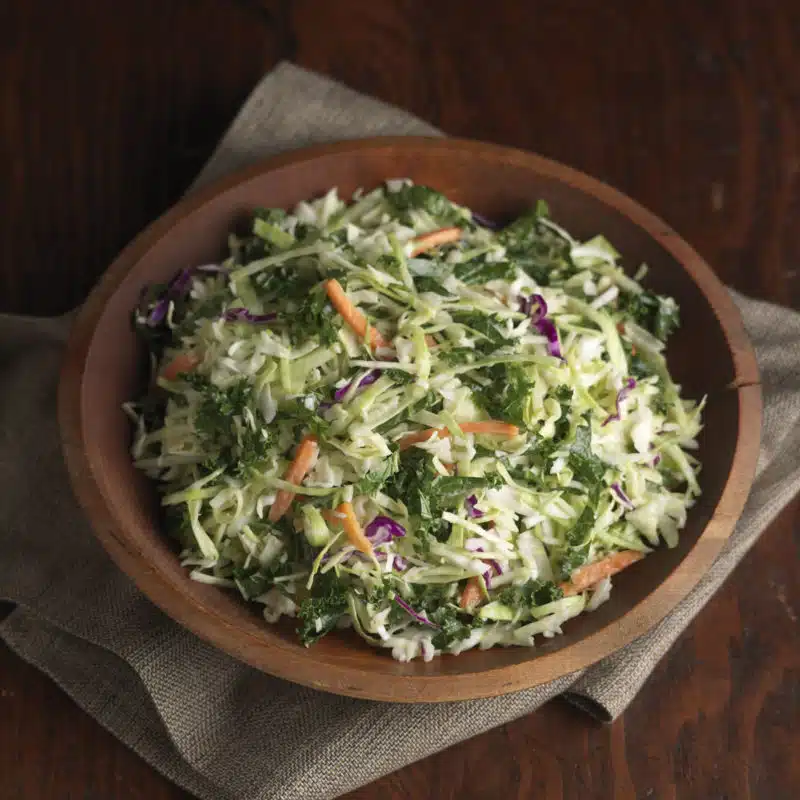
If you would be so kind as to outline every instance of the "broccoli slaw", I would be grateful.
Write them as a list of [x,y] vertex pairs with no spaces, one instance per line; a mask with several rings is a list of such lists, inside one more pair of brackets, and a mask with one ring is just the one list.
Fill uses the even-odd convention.
[[676,303],[642,288],[645,265],[632,278],[620,267],[620,255],[602,235],[581,243],[552,220],[544,202],[503,228],[427,187],[399,179],[344,202],[335,190],[291,210],[257,209],[244,235],[231,234],[226,261],[184,269],[167,285],[145,289],[132,321],[149,347],[153,378],[145,397],[124,406],[135,425],[132,459],[159,486],[167,530],[181,544],[181,560],[194,580],[230,589],[262,605],[267,622],[295,616],[299,638],[307,646],[337,628],[351,627],[365,640],[404,661],[496,645],[533,645],[536,636],[553,637],[567,620],[608,600],[612,576],[663,544],[673,548],[700,489],[695,456],[703,403],[683,399],[666,366],[665,343],[679,323]]

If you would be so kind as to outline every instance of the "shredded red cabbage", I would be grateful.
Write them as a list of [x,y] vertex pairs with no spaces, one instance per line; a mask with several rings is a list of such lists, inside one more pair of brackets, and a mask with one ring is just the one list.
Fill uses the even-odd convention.
[[483,512],[476,508],[477,502],[477,498],[474,494],[466,498],[465,505],[468,517],[473,518],[479,518],[484,516]]
[[529,316],[534,324],[547,315],[548,311],[548,306],[543,296],[539,294],[533,294],[528,297],[519,297],[520,310],[525,314]]
[[165,294],[152,308],[147,315],[146,320],[146,324],[151,327],[155,327],[162,323],[166,317],[169,309],[170,298]]
[[547,317],[548,307],[544,297],[539,294],[534,294],[529,297],[519,297],[520,310],[530,317],[533,325],[540,333],[546,337],[548,354],[552,356],[563,360],[556,326],[551,319]]
[[[374,370],[362,378],[358,385],[359,389],[374,383],[380,375],[379,370]],[[334,395],[334,399],[337,403],[341,401],[349,390],[353,382],[348,382],[348,383],[335,391]]]
[[496,560],[492,559],[487,559],[486,562],[490,567],[483,574],[483,576],[487,589],[491,589],[491,579],[493,575],[498,575],[502,574],[502,568]]
[[621,418],[621,403],[628,395],[633,388],[637,386],[635,379],[629,378],[621,390],[617,393],[616,402],[616,412],[605,419],[601,426],[601,427],[605,426],[612,421],[619,421]]
[[[228,272],[225,268],[216,264],[207,264],[191,268],[184,268],[174,277],[163,294],[157,300],[146,316],[146,324],[151,327],[156,327],[164,321],[168,312],[170,302],[181,298],[187,293],[191,285],[191,279],[195,272],[215,273]],[[148,290],[144,287],[143,294]]]
[[172,298],[178,298],[184,296],[189,290],[194,269],[190,268],[183,268],[169,285],[167,295]]
[[[493,575],[500,575],[503,571],[501,565],[495,559],[484,559],[488,567],[483,576],[487,589],[491,588],[491,579]],[[473,540],[468,540],[465,544],[465,549],[476,553],[484,552],[484,547]]]
[[616,482],[611,484],[611,488],[623,505],[630,509],[635,508],[632,502],[623,490],[618,482]]
[[406,536],[406,531],[404,527],[394,520],[386,516],[379,515],[372,520],[365,528],[365,535],[373,545],[378,545],[386,543],[395,538]]
[[408,563],[406,559],[402,556],[394,553],[393,565],[393,569],[396,569],[398,571],[405,571],[408,567]]
[[499,230],[499,224],[489,218],[482,215],[478,213],[473,211],[472,214],[472,220],[479,225],[490,230]]
[[413,619],[422,624],[438,629],[440,627],[432,622],[424,615],[416,611],[404,600],[399,595],[395,595],[394,599]]
[[254,324],[263,324],[275,320],[278,315],[274,313],[266,314],[254,314],[244,307],[228,308],[221,317],[228,322],[246,322]]

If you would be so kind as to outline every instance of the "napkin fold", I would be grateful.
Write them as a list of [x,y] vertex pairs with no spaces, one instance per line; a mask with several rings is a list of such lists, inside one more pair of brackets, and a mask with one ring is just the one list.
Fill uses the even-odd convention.
[[[498,698],[434,705],[386,704],[334,696],[266,676],[194,637],[155,608],[113,564],[92,534],[70,490],[60,448],[55,408],[58,373],[71,318],[0,317],[0,596],[18,605],[0,625],[0,635],[16,653],[52,677],[81,707],[170,779],[205,800],[309,800],[334,797],[441,749],[535,710],[550,698],[563,693],[601,719],[612,720],[630,703],[657,663],[800,486],[800,314],[736,295],[761,368],[765,404],[762,447],[756,481],[742,518],[718,559],[691,594],[647,635],[590,668],[542,686]],[[195,187],[269,155],[321,142],[378,135],[439,135],[438,131],[413,116],[292,65],[282,64],[259,83],[195,183]]]

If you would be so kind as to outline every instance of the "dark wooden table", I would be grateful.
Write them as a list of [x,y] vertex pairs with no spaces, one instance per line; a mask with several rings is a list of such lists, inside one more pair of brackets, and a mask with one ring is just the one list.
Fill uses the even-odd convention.
[[[617,186],[654,210],[695,245],[728,283],[752,295],[800,307],[800,192],[800,3],[795,0],[642,0],[638,2],[498,0],[304,0],[273,2],[206,0],[7,0],[0,5],[0,203],[3,222],[0,264],[0,310],[44,314],[62,312],[78,303],[115,254],[135,233],[180,196],[256,81],[280,59],[290,59],[410,110],[453,134],[516,145],[571,164]],[[798,538],[800,503],[796,502],[774,523],[727,584],[685,633],[620,721],[603,727],[561,702],[412,766],[349,795],[350,800],[476,798],[786,800],[800,796],[800,667]],[[82,712],[47,679],[0,646],[0,797],[36,800],[186,797]]]

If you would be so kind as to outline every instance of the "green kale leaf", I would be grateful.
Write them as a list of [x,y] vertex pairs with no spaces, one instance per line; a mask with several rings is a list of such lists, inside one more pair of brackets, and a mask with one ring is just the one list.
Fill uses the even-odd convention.
[[546,203],[540,201],[535,208],[523,215],[499,232],[498,239],[505,246],[508,256],[541,286],[548,286],[553,278],[560,273],[567,275],[572,274],[576,271],[570,256],[571,246],[569,242],[541,221],[550,215]]
[[332,571],[327,573],[319,574],[314,583],[312,596],[307,598],[301,603],[298,614],[301,624],[297,631],[301,641],[307,647],[316,642],[336,627],[337,623],[348,610],[347,590]]
[[514,265],[508,261],[490,262],[483,256],[456,265],[454,269],[454,276],[467,284],[484,284],[494,280],[500,280],[513,281],[516,273]]
[[[215,464],[240,475],[265,458],[267,453],[268,436],[260,412],[252,399],[252,387],[245,378],[224,389],[213,384],[204,376],[192,373],[185,378],[201,395],[193,423],[198,436],[208,450],[215,453]],[[251,415],[255,425],[249,423]]]
[[619,300],[619,307],[623,312],[631,317],[641,327],[647,330],[660,340],[666,342],[669,337],[680,326],[680,314],[678,305],[670,298],[663,297],[651,292],[645,291],[638,294],[630,293],[623,293]]
[[482,370],[492,381],[487,387],[472,381],[471,388],[473,401],[487,412],[490,418],[511,422],[523,428],[528,427],[528,422],[534,410],[532,406],[532,392],[535,382],[519,364],[497,364]]
[[526,607],[539,606],[563,598],[563,590],[555,583],[538,579],[531,579],[519,586],[511,586],[501,590],[497,596],[498,601],[511,607]]
[[354,487],[354,493],[357,495],[374,495],[376,492],[381,491],[386,483],[399,469],[400,457],[399,451],[395,451],[392,455],[384,460],[381,465],[380,469],[374,470],[370,472],[359,480]]
[[452,313],[453,322],[464,326],[471,331],[480,335],[483,340],[476,343],[476,348],[484,353],[491,352],[507,343],[506,337],[498,327],[498,320],[489,315],[478,313],[461,311]]
[[464,215],[444,195],[433,189],[423,185],[417,184],[404,186],[396,192],[387,192],[386,199],[403,220],[410,221],[407,212],[411,210],[422,210],[431,215],[438,223],[451,225],[465,220]]
[[577,480],[587,486],[590,490],[601,482],[606,470],[606,465],[601,459],[593,454],[591,447],[591,427],[587,424],[576,428],[574,442],[569,448],[568,462]]

